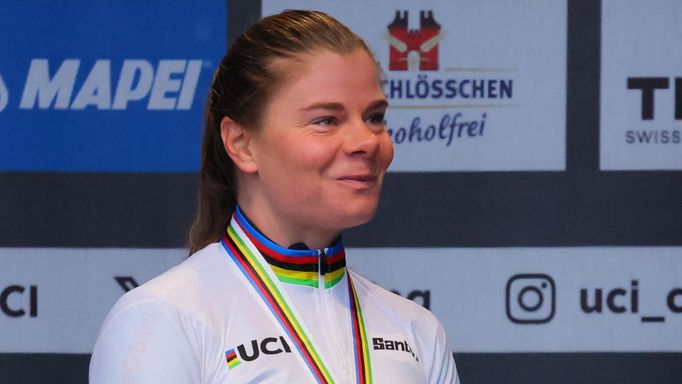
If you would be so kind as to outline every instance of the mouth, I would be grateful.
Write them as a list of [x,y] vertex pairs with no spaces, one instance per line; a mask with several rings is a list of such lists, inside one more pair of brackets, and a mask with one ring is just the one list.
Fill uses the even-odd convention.
[[344,184],[357,190],[366,190],[371,188],[375,186],[379,179],[378,175],[368,174],[363,174],[359,175],[353,175],[343,176],[336,179]]

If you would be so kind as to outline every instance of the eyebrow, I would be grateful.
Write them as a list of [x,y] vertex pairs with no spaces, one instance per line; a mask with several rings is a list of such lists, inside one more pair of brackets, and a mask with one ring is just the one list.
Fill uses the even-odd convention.
[[[335,110],[337,111],[346,109],[341,103],[333,102],[318,102],[302,108],[299,110],[304,112],[309,111],[320,109],[329,110]],[[382,100],[377,100],[371,103],[366,110],[375,109],[381,107],[388,107],[388,102],[384,99],[380,99]]]
[[369,107],[367,109],[369,110],[378,108],[382,107],[387,109],[389,104],[388,104],[387,100],[383,99],[379,100],[377,100],[371,103]]
[[300,111],[308,111],[320,109],[333,110],[343,110],[344,108],[342,104],[341,103],[331,102],[319,102],[310,105],[306,107],[301,108]]

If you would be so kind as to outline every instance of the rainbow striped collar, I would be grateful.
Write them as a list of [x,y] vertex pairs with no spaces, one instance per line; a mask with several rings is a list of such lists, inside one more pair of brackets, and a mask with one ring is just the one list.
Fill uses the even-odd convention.
[[346,269],[345,252],[341,239],[330,248],[320,249],[294,249],[286,248],[275,243],[260,232],[248,219],[240,209],[236,207],[233,215],[233,219],[259,251],[270,266],[279,280],[286,283],[308,286],[316,288],[320,286],[320,281],[324,281],[324,288],[334,287],[344,277]]
[[[221,245],[243,274],[244,278],[254,289],[254,294],[261,299],[273,316],[272,320],[281,326],[298,351],[302,361],[317,383],[324,384],[333,384],[334,382],[329,370],[318,352],[319,349],[311,338],[310,334],[274,271],[266,266],[267,262],[252,239],[260,240],[252,231],[249,235],[246,220],[241,220],[238,216],[241,212],[237,211],[227,228],[226,232],[221,241]],[[372,371],[367,336],[361,306],[355,286],[349,273],[347,277],[347,284],[338,284],[341,289],[348,288],[348,303],[352,328],[353,350],[356,378],[356,382],[362,384],[372,384]],[[232,354],[232,350],[227,350],[226,357],[228,368],[236,367]],[[320,256],[327,254],[321,250],[318,254],[319,261],[324,259]]]

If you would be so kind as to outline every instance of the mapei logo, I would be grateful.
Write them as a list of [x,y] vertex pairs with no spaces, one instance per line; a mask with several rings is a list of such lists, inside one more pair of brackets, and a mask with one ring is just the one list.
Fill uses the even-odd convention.
[[282,353],[291,353],[291,348],[283,336],[277,337],[267,337],[261,340],[251,340],[248,347],[246,344],[242,344],[234,348],[229,349],[225,351],[225,358],[229,369],[232,369],[240,365],[242,361],[247,362],[253,361],[259,358],[260,354],[269,355],[274,355]]
[[388,26],[385,36],[390,46],[390,51],[389,70],[394,71],[416,70],[431,71],[436,71],[439,67],[439,44],[445,35],[440,26],[435,20],[433,16],[433,11],[420,11],[420,28],[417,30],[409,30],[408,23],[408,11],[396,11],[394,19]]
[[[125,59],[120,65],[120,71],[112,71],[112,61],[108,59],[97,59],[92,66],[84,68],[79,59],[67,59],[62,61],[55,70],[55,65],[47,59],[39,58],[31,61],[19,105],[19,109],[34,109],[79,110],[90,108],[101,110],[125,110],[131,102],[138,102],[146,100],[146,110],[187,110],[191,109],[203,64],[202,60],[160,60],[155,64],[147,60],[139,59]],[[0,107],[7,103],[9,96],[5,85],[0,79]],[[113,78],[112,73],[118,73],[117,78]],[[76,81],[85,77],[84,81]],[[88,74],[83,74],[84,69]]]

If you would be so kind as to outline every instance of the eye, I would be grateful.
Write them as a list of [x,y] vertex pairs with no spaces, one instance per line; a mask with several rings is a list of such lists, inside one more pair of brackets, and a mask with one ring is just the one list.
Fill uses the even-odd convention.
[[385,116],[384,112],[378,112],[370,115],[370,116],[365,120],[371,124],[376,125],[384,125],[385,123]]
[[315,125],[324,126],[329,126],[336,125],[337,121],[336,117],[330,116],[326,116],[324,117],[318,118],[312,121],[311,124]]

